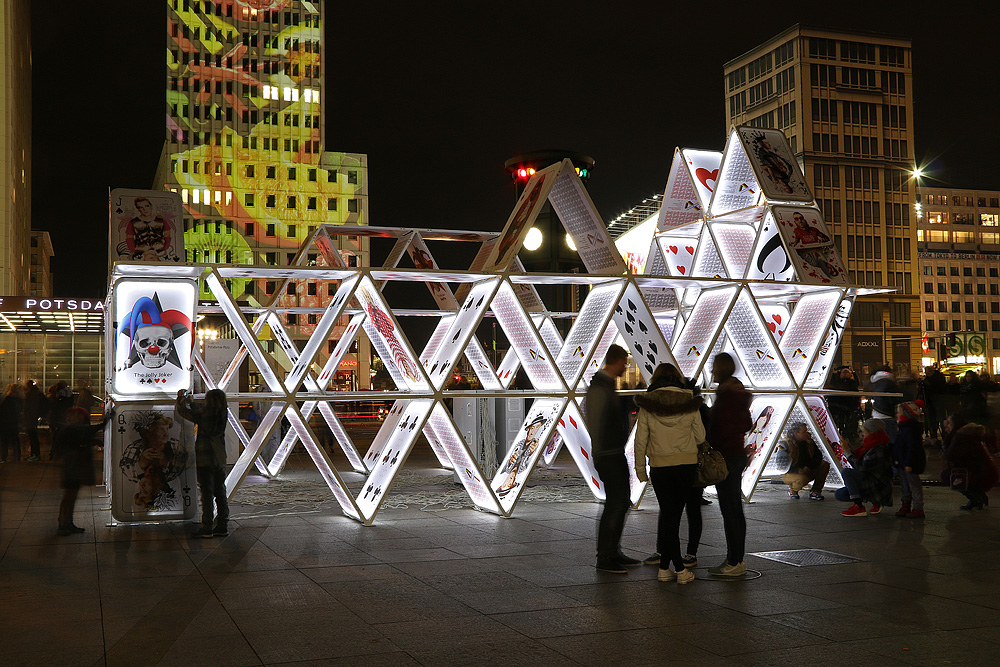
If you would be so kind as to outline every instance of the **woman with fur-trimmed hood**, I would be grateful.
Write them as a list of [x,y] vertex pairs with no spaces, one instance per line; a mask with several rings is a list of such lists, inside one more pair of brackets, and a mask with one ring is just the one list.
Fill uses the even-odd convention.
[[[686,503],[691,510],[688,500],[697,491],[697,500],[693,503],[698,509],[697,533],[700,533],[700,488],[695,487],[699,443],[705,441],[705,430],[700,411],[703,398],[694,394],[677,368],[670,364],[662,364],[655,369],[648,392],[634,397],[640,409],[635,445],[635,470],[640,481],[647,481],[646,464],[650,466],[649,478],[656,494],[660,509],[657,536],[657,552],[645,562],[659,562],[658,580],[686,583],[694,578],[692,569],[697,563],[694,555],[700,535],[690,534],[689,555],[682,560],[679,537],[679,523]],[[672,561],[675,570],[668,569]]]

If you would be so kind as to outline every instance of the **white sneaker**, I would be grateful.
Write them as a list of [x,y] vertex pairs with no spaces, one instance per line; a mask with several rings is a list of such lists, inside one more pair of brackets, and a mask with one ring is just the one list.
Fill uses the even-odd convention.
[[661,582],[673,582],[678,580],[678,576],[675,572],[668,568],[659,568],[657,578]]
[[735,565],[731,565],[725,560],[720,566],[708,569],[711,575],[723,577],[738,577],[746,574],[746,567],[743,561]]
[[685,584],[695,579],[695,575],[693,570],[686,568],[676,574],[676,580],[678,584]]

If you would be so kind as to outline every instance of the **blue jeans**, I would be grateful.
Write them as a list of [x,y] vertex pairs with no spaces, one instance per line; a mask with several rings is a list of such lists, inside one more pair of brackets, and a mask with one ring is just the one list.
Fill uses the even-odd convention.
[[845,485],[849,492],[851,500],[861,500],[862,497],[860,489],[862,474],[857,470],[853,468],[845,468],[841,472]]

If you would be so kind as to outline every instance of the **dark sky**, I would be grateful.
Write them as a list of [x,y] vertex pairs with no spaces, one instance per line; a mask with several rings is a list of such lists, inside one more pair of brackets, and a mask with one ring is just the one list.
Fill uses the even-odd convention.
[[[369,154],[370,224],[500,230],[513,204],[513,187],[502,166],[514,154],[545,148],[564,148],[585,153],[597,160],[589,191],[606,221],[663,188],[675,145],[722,150],[725,140],[722,64],[797,22],[905,35],[913,38],[916,150],[918,162],[930,164],[931,176],[948,186],[1000,189],[996,120],[1000,106],[1000,87],[995,69],[996,39],[984,17],[940,7],[932,16],[907,3],[824,3],[822,12],[810,3],[701,3],[679,10],[680,3],[504,3],[504,9],[489,13],[455,3],[328,3],[326,22],[326,148]],[[60,3],[57,12],[47,3],[33,2],[34,125],[33,226],[53,232],[57,296],[96,296],[106,292],[107,190],[113,187],[149,188],[164,138],[165,9],[162,0],[108,0],[98,3]]]

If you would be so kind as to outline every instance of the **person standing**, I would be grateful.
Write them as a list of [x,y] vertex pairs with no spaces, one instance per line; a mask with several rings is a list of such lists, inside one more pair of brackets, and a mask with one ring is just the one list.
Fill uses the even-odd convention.
[[[695,507],[700,531],[700,487],[696,487],[697,477],[698,445],[706,439],[700,412],[703,399],[686,386],[685,379],[673,364],[660,364],[653,373],[649,391],[634,398],[640,409],[635,444],[635,472],[640,482],[647,482],[646,465],[650,466],[649,474],[660,508],[657,529],[658,577],[659,581],[685,584],[694,579],[694,574],[681,555],[679,532],[680,519],[686,505]],[[689,551],[691,562],[697,562],[692,552],[697,550],[697,541]]]
[[48,391],[49,422],[50,434],[50,460],[54,459],[56,454],[55,443],[59,431],[66,422],[68,410],[73,406],[72,392],[65,381],[60,381],[50,387]]
[[746,532],[746,520],[743,512],[741,488],[742,474],[748,462],[744,446],[746,433],[754,426],[750,411],[752,397],[738,378],[734,377],[736,367],[733,359],[727,352],[714,356],[712,368],[713,379],[718,383],[713,403],[710,410],[707,440],[714,449],[723,455],[729,472],[726,479],[716,485],[720,510],[722,514],[727,544],[727,559],[717,567],[708,569],[711,575],[726,577],[736,577],[746,574],[744,559]]
[[929,367],[925,376],[922,386],[925,404],[925,417],[924,424],[927,435],[933,441],[939,441],[942,436],[941,430],[943,419],[947,416],[945,406],[945,396],[948,390],[946,377],[936,367]]
[[64,493],[59,508],[57,535],[66,536],[75,533],[82,533],[86,530],[73,524],[73,515],[79,488],[83,485],[94,485],[94,475],[92,447],[95,435],[102,431],[110,416],[108,412],[99,424],[90,425],[90,414],[81,408],[73,407],[68,410],[66,416],[67,422],[60,430],[54,445],[54,449],[63,462],[62,486]]
[[893,465],[899,477],[901,489],[901,506],[895,515],[899,517],[924,518],[921,475],[926,467],[926,454],[924,450],[922,436],[923,425],[922,420],[923,414],[921,405],[922,401],[900,403],[897,407],[898,428],[897,435],[892,447]]
[[178,391],[175,407],[176,412],[180,417],[197,425],[197,433],[195,443],[196,465],[202,508],[202,524],[198,536],[205,538],[228,535],[228,521],[229,515],[224,466],[226,462],[225,435],[228,414],[225,393],[217,388],[207,391],[203,404],[194,403],[187,390]]
[[27,380],[25,384],[25,400],[23,412],[23,422],[25,431],[28,437],[30,448],[30,455],[24,460],[29,461],[40,461],[40,443],[38,431],[38,420],[48,413],[48,401],[34,380]]
[[[841,436],[849,442],[856,442],[861,415],[859,396],[830,396],[826,399],[830,414]],[[831,389],[848,392],[858,392],[858,382],[849,366],[843,366],[835,370],[828,384]]]
[[[894,439],[897,431],[896,420],[896,406],[900,401],[899,397],[885,396],[875,396],[872,402],[872,418],[881,419],[885,426],[886,435],[891,443]],[[900,388],[889,366],[882,366],[870,378],[872,392],[881,393],[900,393]]]
[[[0,462],[17,462],[21,461],[20,428],[24,403],[24,396],[22,388],[17,383],[10,383],[6,388],[0,401]],[[13,454],[8,461],[8,453]]]
[[606,497],[598,528],[597,551],[597,570],[620,574],[628,573],[626,567],[639,565],[641,561],[628,557],[621,552],[620,541],[630,501],[629,474],[625,451],[628,435],[627,423],[615,386],[615,379],[625,373],[628,361],[628,351],[614,343],[608,349],[603,367],[593,375],[585,400],[586,419],[591,441],[595,467],[603,482]]

